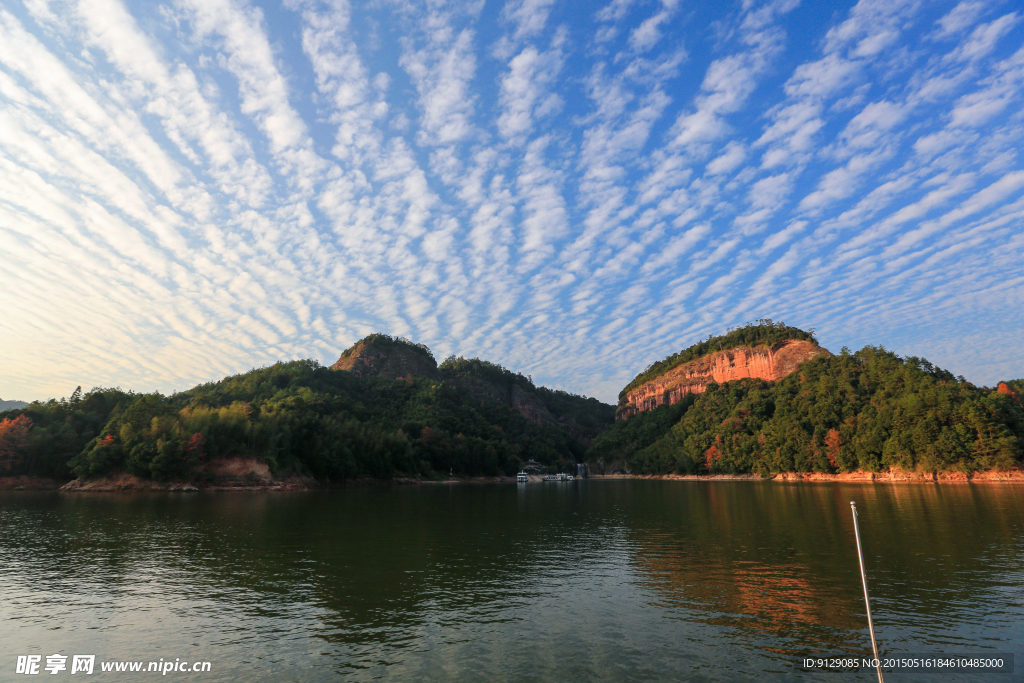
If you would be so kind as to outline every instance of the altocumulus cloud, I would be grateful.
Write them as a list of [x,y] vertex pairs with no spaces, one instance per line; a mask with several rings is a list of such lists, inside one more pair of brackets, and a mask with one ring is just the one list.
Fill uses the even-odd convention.
[[707,335],[762,316],[816,329],[826,347],[881,343],[902,353],[922,355],[980,384],[1024,374],[1024,158],[1024,14],[1017,3],[880,0],[802,6],[794,0],[688,4],[665,0],[584,4],[544,0],[482,2],[170,0],[163,4],[101,0],[14,0],[0,9],[0,396],[33,399],[66,394],[77,384],[169,391],[283,359],[312,357],[329,362],[353,340],[378,329],[426,343],[438,354],[480,355],[562,388],[608,399],[643,366]]

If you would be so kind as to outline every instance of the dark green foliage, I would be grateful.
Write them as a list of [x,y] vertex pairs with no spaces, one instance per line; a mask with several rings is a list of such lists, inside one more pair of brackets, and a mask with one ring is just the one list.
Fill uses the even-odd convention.
[[118,389],[95,388],[83,396],[79,386],[69,399],[30,403],[27,407],[2,413],[0,417],[11,418],[23,414],[32,420],[32,428],[20,462],[12,470],[3,472],[4,476],[27,474],[57,478],[69,478],[71,474],[67,463],[83,449],[103,428],[112,414],[138,400],[138,395]]
[[615,413],[615,406],[603,403],[597,399],[560,390],[555,390],[541,386],[537,386],[535,392],[553,416],[560,420],[573,423],[585,432],[596,435],[610,427],[614,423]]
[[206,459],[237,456],[255,457],[268,463],[274,472],[310,475],[326,481],[356,477],[433,476],[438,474],[479,475],[515,474],[521,462],[532,458],[559,470],[584,457],[584,447],[558,427],[537,425],[505,405],[474,399],[463,389],[424,378],[393,380],[379,377],[363,378],[325,368],[313,361],[296,361],[259,369],[171,396],[135,395],[111,415],[70,462],[71,471],[80,476],[96,476],[119,468],[149,479],[197,475]]
[[613,463],[628,463],[636,455],[662,438],[682,417],[695,401],[696,395],[691,394],[685,396],[679,403],[672,405],[662,405],[651,411],[640,412],[627,420],[616,422],[614,427],[596,437],[586,456],[602,469],[611,468]]
[[654,411],[634,428],[630,423],[646,414],[642,413],[618,424],[596,440],[587,458],[595,460],[612,450],[629,456],[633,471],[644,473],[728,473],[876,471],[893,466],[920,471],[972,471],[1010,467],[1024,460],[1024,409],[1011,396],[972,385],[918,357],[902,358],[882,348],[866,347],[853,355],[845,350],[839,356],[815,358],[776,384],[753,379],[709,386],[661,437],[651,441],[650,431],[663,427],[671,416]]
[[500,365],[478,358],[468,359],[451,355],[439,365],[438,369],[444,378],[455,378],[474,377],[485,380],[497,386],[509,389],[514,385],[518,384],[531,390],[535,388],[532,379],[519,373],[514,373]]
[[465,378],[474,378],[486,381],[492,385],[507,392],[515,385],[524,391],[535,394],[555,418],[574,425],[582,432],[596,434],[611,426],[614,420],[614,407],[589,397],[535,385],[531,376],[515,373],[500,365],[477,358],[469,359],[452,355],[445,359],[438,368],[443,378],[455,380]]
[[385,349],[397,346],[401,346],[413,350],[434,360],[434,356],[430,350],[426,345],[415,343],[408,339],[403,337],[393,336],[381,333],[373,333],[355,343],[341,354],[340,358],[346,358],[352,355],[355,350],[362,345],[366,345],[373,346],[380,349]]
[[56,477],[94,476],[121,469],[150,478],[198,476],[205,460],[245,455],[266,461],[275,473],[309,474],[324,480],[370,477],[500,474],[513,474],[524,460],[535,459],[555,470],[567,468],[575,461],[629,462],[635,472],[745,472],[877,470],[891,466],[922,470],[976,470],[1007,467],[1021,462],[1024,436],[1023,380],[1006,383],[1016,395],[976,387],[920,358],[901,358],[881,348],[865,347],[862,351],[814,359],[775,384],[751,379],[710,386],[704,394],[621,421],[595,439],[589,452],[570,434],[599,433],[612,419],[614,408],[592,399],[534,386],[529,378],[478,359],[448,359],[441,365],[446,377],[472,376],[534,393],[566,429],[533,423],[506,405],[473,397],[466,389],[424,378],[397,380],[359,377],[322,367],[313,360],[282,363],[206,384],[170,397],[102,388],[0,414],[0,419],[23,415],[33,422],[27,441],[7,474],[31,474]]
[[647,382],[668,372],[678,366],[707,354],[738,347],[770,346],[782,341],[791,340],[805,340],[817,343],[812,333],[768,319],[762,319],[719,336],[711,336],[707,339],[647,367],[628,384],[619,394],[620,402],[629,391]]

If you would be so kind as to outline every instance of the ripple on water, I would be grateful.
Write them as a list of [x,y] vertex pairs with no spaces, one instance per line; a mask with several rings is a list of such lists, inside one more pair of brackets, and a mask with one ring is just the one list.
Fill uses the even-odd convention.
[[[0,614],[5,652],[96,653],[101,660],[181,657],[213,661],[211,680],[370,680],[791,680],[796,659],[813,653],[863,655],[870,651],[847,501],[858,499],[880,645],[887,653],[965,650],[1018,651],[1024,639],[1024,529],[1020,491],[1008,487],[780,486],[755,481],[713,486],[683,482],[622,481],[553,486],[410,487],[276,494],[70,496],[9,493],[0,497]],[[965,681],[1004,680],[975,674]]]

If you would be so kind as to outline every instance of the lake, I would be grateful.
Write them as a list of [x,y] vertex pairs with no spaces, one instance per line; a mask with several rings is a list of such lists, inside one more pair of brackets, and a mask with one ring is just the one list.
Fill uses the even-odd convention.
[[883,658],[902,654],[1015,653],[1016,673],[889,673],[886,681],[1007,681],[1024,679],[1024,486],[999,484],[883,484],[594,480],[560,483],[387,486],[318,491],[120,494],[0,493],[0,680],[15,679],[17,655],[68,655],[66,677],[74,654],[94,654],[98,680],[153,680],[154,673],[100,672],[102,661],[210,661],[208,673],[169,672],[167,679],[218,681],[444,680],[471,681],[597,681],[876,680],[874,670],[834,672],[801,669],[803,657],[871,656],[849,501],[857,501],[877,635]]

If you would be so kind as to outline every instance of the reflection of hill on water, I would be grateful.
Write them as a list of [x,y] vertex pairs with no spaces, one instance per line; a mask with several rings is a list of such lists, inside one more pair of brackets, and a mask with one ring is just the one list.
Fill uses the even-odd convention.
[[993,564],[1011,567],[1021,556],[1020,520],[1024,511],[1024,488],[998,485],[894,486],[828,484],[807,486],[755,482],[715,483],[666,482],[641,503],[632,518],[636,568],[659,606],[703,623],[728,626],[743,631],[776,634],[781,644],[798,639],[803,654],[812,643],[829,652],[869,653],[849,502],[853,498],[861,509],[866,558],[877,621],[884,624],[905,619],[907,601],[913,601],[918,618],[941,614],[946,624],[978,617],[965,596],[993,595],[998,589],[998,575],[991,571]]
[[[558,627],[614,650],[625,639],[660,646],[663,640],[684,639],[766,653],[780,661],[814,652],[864,654],[869,651],[848,502],[858,500],[876,622],[884,635],[883,646],[922,652],[920,643],[983,642],[983,634],[1020,632],[1021,606],[1006,601],[1006,586],[1019,586],[1024,538],[1024,487],[985,485],[788,484],[753,482],[668,482],[627,480],[560,485],[375,488],[289,493],[28,495],[0,509],[0,575],[26,605],[42,594],[66,597],[68,624],[86,614],[113,629],[126,617],[153,624],[180,625],[242,643],[250,632],[287,634],[272,649],[302,653],[305,638],[314,637],[338,667],[382,665],[456,637],[485,633],[492,647],[520,634],[528,642],[561,615],[574,621]],[[149,636],[166,637],[158,625]]]
[[[161,594],[188,594],[191,609],[225,609],[269,619],[308,618],[311,630],[327,641],[366,651],[383,644],[399,647],[426,628],[450,620],[487,622],[534,598],[531,592],[570,551],[583,563],[596,562],[601,548],[594,534],[579,536],[569,517],[574,502],[547,499],[520,501],[515,487],[499,486],[374,487],[279,494],[235,492],[209,495],[97,494],[59,497],[60,515],[52,514],[54,494],[39,496],[40,514],[36,516],[34,538],[14,538],[16,523],[0,533],[0,541],[9,546],[26,545],[35,549],[23,569],[25,583],[41,571],[85,592],[115,594],[127,586],[147,585],[155,602]],[[38,534],[40,519],[47,529]]]
[[733,565],[731,570],[713,569],[706,557],[696,563],[686,559],[653,552],[641,551],[637,558],[637,566],[646,578],[644,584],[658,596],[657,605],[671,611],[683,611],[691,621],[773,634],[783,639],[794,638],[799,641],[800,652],[806,652],[809,643],[834,652],[841,652],[850,647],[849,631],[859,630],[862,624],[846,603],[846,597],[823,595],[807,577],[808,567],[792,563],[767,567],[754,563]]

